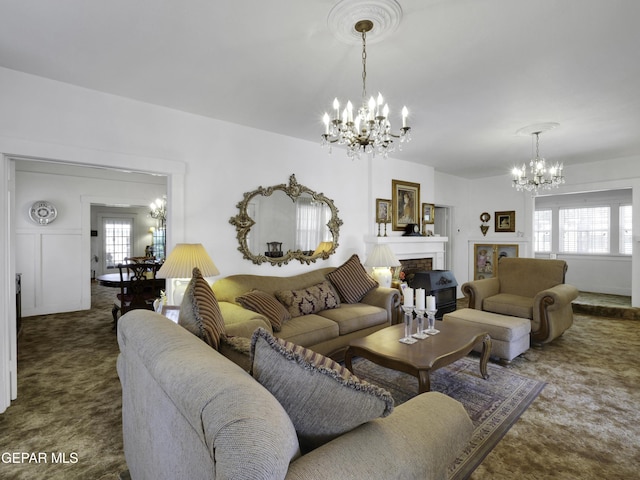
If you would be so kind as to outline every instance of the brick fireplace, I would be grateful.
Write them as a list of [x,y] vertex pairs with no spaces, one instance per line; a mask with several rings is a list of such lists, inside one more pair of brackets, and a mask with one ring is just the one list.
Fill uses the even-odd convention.
[[429,257],[423,258],[399,260],[401,264],[403,273],[405,271],[405,275],[423,271],[433,270],[433,258]]
[[431,264],[429,270],[434,269],[445,269],[445,259],[446,245],[448,241],[448,237],[424,237],[420,236],[414,237],[405,237],[398,235],[383,237],[369,236],[365,237],[366,253],[369,254],[375,245],[380,244],[387,244],[400,262],[407,260],[430,260]]
[[448,237],[405,237],[401,236],[379,237],[370,236],[365,238],[367,256],[376,244],[387,244],[401,264],[408,285],[414,288],[425,288],[427,295],[435,295],[437,309],[436,318],[441,319],[444,313],[455,310],[456,302],[457,283],[451,271],[444,270],[446,246]]

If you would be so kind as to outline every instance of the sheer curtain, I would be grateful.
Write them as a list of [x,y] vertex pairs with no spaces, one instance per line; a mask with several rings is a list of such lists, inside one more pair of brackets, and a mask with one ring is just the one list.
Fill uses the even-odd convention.
[[324,202],[320,202],[308,197],[299,197],[296,201],[296,248],[305,251],[314,251],[322,241],[332,241],[331,234],[327,226],[331,216],[331,210]]

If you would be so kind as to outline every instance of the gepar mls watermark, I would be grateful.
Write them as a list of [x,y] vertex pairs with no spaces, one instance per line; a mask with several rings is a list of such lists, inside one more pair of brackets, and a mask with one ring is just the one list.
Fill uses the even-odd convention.
[[76,464],[79,460],[79,456],[77,452],[2,452],[0,455],[0,463],[5,464]]

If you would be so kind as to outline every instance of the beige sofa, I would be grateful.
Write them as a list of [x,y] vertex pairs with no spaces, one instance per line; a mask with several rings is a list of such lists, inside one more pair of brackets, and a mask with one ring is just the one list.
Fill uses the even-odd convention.
[[526,318],[531,321],[531,343],[540,345],[550,342],[564,333],[573,323],[572,301],[578,296],[577,288],[565,283],[565,275],[568,267],[564,260],[506,257],[499,259],[498,277],[468,282],[462,285],[462,292],[469,300],[469,308],[515,317]]
[[325,310],[312,314],[292,318],[283,323],[281,331],[274,332],[269,320],[263,315],[243,307],[237,302],[237,298],[255,289],[271,294],[286,290],[294,290],[312,286],[326,280],[326,275],[334,271],[335,267],[326,267],[290,277],[251,275],[234,275],[216,281],[212,287],[224,318],[227,335],[250,338],[256,328],[263,327],[276,336],[308,348],[337,360],[342,360],[348,343],[352,339],[370,334],[391,324],[400,301],[398,289],[378,287],[373,289],[357,303],[349,303],[341,302],[338,308]]
[[467,445],[473,429],[471,421],[460,403],[440,393],[432,392],[419,395],[394,409],[388,416],[371,420],[331,440],[306,454],[301,455],[292,421],[278,400],[245,371],[185,329],[160,314],[145,310],[134,310],[121,317],[118,330],[119,355],[117,365],[122,387],[122,410],[124,453],[132,480],[219,479],[354,479],[373,478],[396,479],[446,479],[448,466]]

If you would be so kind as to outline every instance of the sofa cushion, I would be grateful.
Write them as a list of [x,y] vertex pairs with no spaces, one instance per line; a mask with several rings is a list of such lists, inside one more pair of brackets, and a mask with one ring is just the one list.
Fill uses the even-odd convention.
[[510,294],[502,293],[484,299],[483,302],[482,309],[486,311],[516,317],[532,319],[533,317],[533,298]]
[[385,390],[361,380],[336,362],[313,351],[287,341],[273,337],[263,329],[258,329],[252,337],[252,375],[275,396],[288,414],[296,430],[303,454],[374,418],[388,416],[393,409],[393,399],[390,393]]
[[324,342],[339,337],[339,327],[336,322],[326,318],[317,314],[312,314],[293,318],[283,324],[282,329],[277,336],[284,339],[302,346],[309,346]]
[[275,292],[276,297],[286,308],[292,317],[296,317],[316,313],[324,310],[338,307],[341,304],[339,298],[329,281],[325,281],[309,287],[296,290],[283,290]]
[[270,322],[274,331],[279,332],[283,322],[291,318],[289,311],[271,294],[255,289],[236,298],[236,301],[245,308],[264,315]]
[[318,312],[320,316],[333,320],[338,324],[340,336],[353,332],[389,322],[386,310],[376,306],[359,303],[355,304],[342,304],[340,308]]
[[223,318],[215,296],[210,286],[203,276],[198,268],[193,268],[192,278],[185,291],[179,314],[178,323],[217,350],[219,349],[220,340],[225,334],[225,327]]
[[338,291],[342,299],[347,303],[357,303],[371,290],[377,287],[378,283],[368,275],[361,263],[357,254],[354,254],[341,266],[326,275]]

